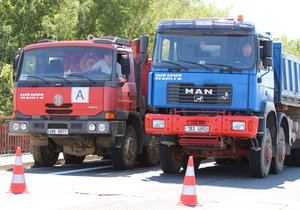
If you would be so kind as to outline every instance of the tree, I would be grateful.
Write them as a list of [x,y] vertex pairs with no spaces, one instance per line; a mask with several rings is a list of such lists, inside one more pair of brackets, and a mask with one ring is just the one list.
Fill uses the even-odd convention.
[[288,53],[294,55],[294,56],[299,58],[300,56],[300,39],[293,40],[288,39],[286,35],[284,35],[278,38],[275,38],[276,41],[278,41],[282,42],[283,51]]
[[5,65],[0,75],[0,116],[10,116],[12,113],[12,97],[13,93],[12,82],[12,65]]

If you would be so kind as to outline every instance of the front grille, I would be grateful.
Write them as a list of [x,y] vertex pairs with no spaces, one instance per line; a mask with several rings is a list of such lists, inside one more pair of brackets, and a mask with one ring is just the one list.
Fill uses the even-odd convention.
[[198,105],[213,106],[230,106],[232,102],[232,85],[224,84],[205,84],[202,86],[198,86],[192,83],[168,83],[167,88],[167,104],[175,104],[182,105],[180,104],[189,105],[195,105],[200,106]]

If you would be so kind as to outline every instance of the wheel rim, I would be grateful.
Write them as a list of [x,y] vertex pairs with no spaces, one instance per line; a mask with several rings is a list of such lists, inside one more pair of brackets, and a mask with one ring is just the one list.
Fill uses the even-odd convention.
[[271,136],[270,134],[266,136],[266,139],[264,151],[264,160],[265,166],[267,166],[271,163],[272,157],[272,145]]
[[126,137],[125,142],[124,149],[124,153],[125,159],[127,163],[130,163],[134,161],[136,155],[137,147],[135,135],[133,132],[134,131],[130,131]]
[[286,148],[285,141],[284,137],[280,136],[278,147],[278,160],[281,162],[283,162],[285,158],[286,152]]

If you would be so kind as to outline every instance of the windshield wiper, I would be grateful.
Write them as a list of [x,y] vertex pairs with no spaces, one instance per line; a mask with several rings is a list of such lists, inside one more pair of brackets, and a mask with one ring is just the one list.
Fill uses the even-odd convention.
[[209,63],[206,65],[221,67],[222,67],[224,68],[220,70],[226,70],[231,71],[235,68],[233,66],[224,64],[213,64]]
[[31,75],[26,75],[26,77],[29,77],[39,79],[43,81],[47,84],[49,84],[49,81],[46,80],[39,76]]
[[177,60],[179,61],[186,62],[187,63],[196,65],[202,68],[204,68],[208,70],[213,70],[211,68],[205,65],[198,63],[186,60]]
[[181,68],[184,68],[182,69],[188,70],[188,68],[181,65],[177,63],[170,61],[161,60],[163,61],[161,62],[172,64]]
[[74,77],[83,78],[89,80],[89,81],[94,83],[94,81],[88,77],[81,75],[73,74],[69,74],[66,76],[70,77]]
[[50,78],[56,78],[61,79],[65,81],[69,84],[72,84],[71,81],[68,80],[62,77],[56,76],[45,76],[43,77]]

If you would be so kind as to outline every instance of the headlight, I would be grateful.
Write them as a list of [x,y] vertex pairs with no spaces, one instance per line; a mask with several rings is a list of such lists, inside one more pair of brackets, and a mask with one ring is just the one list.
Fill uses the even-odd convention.
[[165,120],[153,120],[152,123],[152,127],[155,128],[165,128]]
[[91,122],[88,126],[88,128],[90,132],[94,132],[96,129],[96,125],[92,123]]
[[26,131],[28,127],[26,123],[22,123],[21,122],[20,127],[22,131]]
[[98,126],[98,130],[101,132],[104,132],[106,129],[106,125],[102,123],[101,122]]
[[232,129],[235,130],[245,130],[245,127],[246,123],[244,122],[232,122]]
[[18,131],[20,128],[20,127],[19,123],[16,123],[16,122],[12,124],[12,128],[14,131]]

